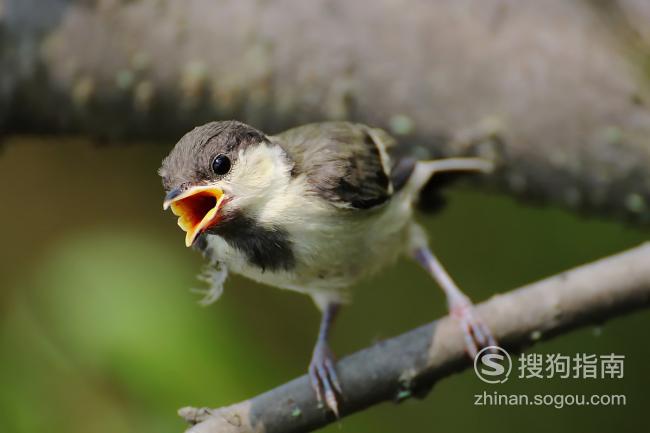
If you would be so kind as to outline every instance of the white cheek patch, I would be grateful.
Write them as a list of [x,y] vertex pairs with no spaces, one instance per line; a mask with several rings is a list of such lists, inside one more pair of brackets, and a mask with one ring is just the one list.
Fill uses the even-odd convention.
[[257,199],[263,199],[267,195],[277,191],[286,185],[289,177],[290,168],[280,147],[263,145],[252,146],[244,150],[240,150],[232,175],[229,181],[234,198],[249,201]]

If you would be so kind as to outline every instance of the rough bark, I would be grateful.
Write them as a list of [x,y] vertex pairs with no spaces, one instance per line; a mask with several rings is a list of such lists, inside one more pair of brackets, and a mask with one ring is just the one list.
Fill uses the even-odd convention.
[[[477,307],[477,313],[484,319],[502,346],[513,352],[540,341],[590,323],[600,323],[615,316],[650,306],[650,243],[634,249],[563,273],[502,295],[498,295]],[[338,369],[345,398],[339,406],[343,417],[383,401],[400,400],[414,396],[424,396],[437,381],[470,366],[471,362],[464,351],[463,339],[457,322],[447,317],[347,356],[338,363]],[[310,431],[336,421],[331,413],[318,406],[307,375],[248,400],[220,409],[182,408],[179,414],[193,424],[187,433],[290,433]]]
[[504,164],[495,181],[502,189],[527,197],[549,199],[576,209],[595,210],[650,221],[650,5],[646,0],[603,1],[529,0],[379,0],[375,1],[315,0],[307,2],[283,0],[178,1],[160,0],[0,0],[0,122],[5,131],[80,132],[113,139],[156,138],[172,141],[194,125],[217,118],[240,118],[270,132],[303,122],[327,119],[350,119],[388,128],[404,142],[421,147],[433,142],[438,155],[479,153],[497,157]]

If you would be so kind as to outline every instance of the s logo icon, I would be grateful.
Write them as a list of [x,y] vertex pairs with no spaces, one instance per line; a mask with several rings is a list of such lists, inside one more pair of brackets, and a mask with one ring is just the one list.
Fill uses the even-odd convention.
[[474,369],[477,376],[483,381],[490,384],[503,383],[508,380],[512,367],[512,361],[508,352],[498,346],[488,346],[478,352],[474,359]]

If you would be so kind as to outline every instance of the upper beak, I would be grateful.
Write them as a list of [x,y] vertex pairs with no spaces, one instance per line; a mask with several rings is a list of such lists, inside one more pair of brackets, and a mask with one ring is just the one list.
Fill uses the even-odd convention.
[[185,243],[187,247],[191,246],[199,234],[210,226],[218,222],[219,216],[219,210],[224,198],[224,193],[220,188],[213,186],[194,186],[187,189],[178,188],[171,191],[166,195],[163,205],[163,209],[166,210],[171,207],[172,212],[179,217],[178,224],[186,233]]

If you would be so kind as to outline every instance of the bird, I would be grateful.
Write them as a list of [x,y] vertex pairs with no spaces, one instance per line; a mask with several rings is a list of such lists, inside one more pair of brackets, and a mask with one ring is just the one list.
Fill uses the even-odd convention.
[[309,295],[321,312],[321,322],[307,372],[318,402],[338,416],[344,394],[336,368],[336,360],[328,342],[331,327],[341,307],[351,301],[350,289],[359,281],[382,270],[402,255],[409,255],[424,268],[444,291],[451,316],[458,320],[468,355],[474,357],[481,347],[495,346],[496,342],[489,329],[476,313],[470,299],[460,289],[431,250],[425,231],[414,217],[423,190],[439,173],[460,172],[490,172],[494,165],[490,160],[474,157],[424,159],[413,156],[388,133],[382,129],[345,121],[329,121],[298,126],[272,136],[237,120],[211,122],[195,128],[183,136],[164,159],[159,170],[165,192],[163,210],[170,209],[178,218],[178,224],[185,233],[185,245],[202,251],[212,265],[264,284]]

